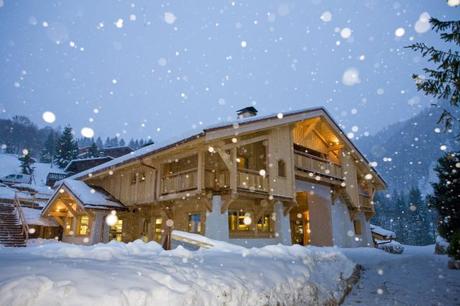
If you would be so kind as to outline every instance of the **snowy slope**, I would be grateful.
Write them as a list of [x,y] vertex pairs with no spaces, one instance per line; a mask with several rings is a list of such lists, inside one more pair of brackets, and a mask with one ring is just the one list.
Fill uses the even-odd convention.
[[[0,177],[7,176],[5,175],[20,173],[21,171],[20,166],[20,162],[18,159],[17,155],[11,154],[6,154],[0,153]],[[56,166],[51,167],[51,164],[45,163],[40,163],[38,162],[33,164],[34,169],[35,184],[39,186],[44,186],[46,183],[46,178],[49,172],[57,172],[59,173],[63,171]]]
[[328,301],[340,299],[344,291],[344,282],[339,280],[350,276],[355,265],[336,249],[307,248],[299,246],[269,246],[262,248],[247,249],[242,247],[228,248],[215,247],[207,250],[189,251],[180,247],[170,251],[165,251],[155,242],[144,243],[139,240],[128,244],[114,242],[89,246],[80,246],[62,243],[53,243],[31,246],[22,249],[0,248],[0,305],[47,305],[88,305],[109,306],[126,305],[266,305],[321,305]]

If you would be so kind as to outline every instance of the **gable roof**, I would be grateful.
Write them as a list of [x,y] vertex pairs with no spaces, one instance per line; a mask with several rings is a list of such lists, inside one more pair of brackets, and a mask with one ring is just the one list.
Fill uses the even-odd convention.
[[69,164],[65,167],[64,171],[66,172],[75,173],[81,172],[88,169],[92,168],[96,166],[104,163],[113,159],[113,157],[109,156],[105,156],[101,157],[96,157],[80,159],[75,159],[69,162]]
[[326,119],[329,124],[349,147],[353,149],[356,153],[371,169],[381,183],[386,187],[386,182],[375,169],[371,166],[366,158],[355,145],[346,135],[325,108],[321,107],[312,107],[288,112],[272,114],[263,116],[255,116],[237,119],[232,121],[208,126],[198,133],[194,132],[186,134],[181,137],[176,137],[167,141],[156,143],[142,148],[108,162],[79,173],[70,177],[72,179],[81,179],[87,176],[96,174],[105,170],[141,159],[149,155],[154,154],[191,141],[204,137],[208,140],[213,140],[219,136],[212,137],[218,131],[228,130],[228,135],[234,135],[236,128],[240,134],[250,130],[257,123],[265,123],[259,128],[263,129],[279,125],[283,125],[320,116]]
[[57,199],[62,192],[61,190],[65,191],[72,195],[79,203],[82,207],[86,208],[95,209],[125,209],[125,206],[115,198],[109,193],[100,187],[94,186],[89,185],[82,181],[70,179],[64,179],[56,189],[52,197],[49,199],[42,212],[42,215],[46,215],[45,214],[51,204]]

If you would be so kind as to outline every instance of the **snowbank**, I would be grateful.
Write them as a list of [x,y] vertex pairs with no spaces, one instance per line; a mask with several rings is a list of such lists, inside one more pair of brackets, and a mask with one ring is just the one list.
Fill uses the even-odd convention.
[[299,246],[285,246],[281,245],[247,249],[243,247],[214,247],[192,251],[179,247],[171,251],[164,251],[158,243],[136,241],[126,244],[115,242],[90,246],[79,246],[59,242],[40,244],[22,249],[0,248],[0,305],[145,305],[314,305],[319,305],[340,299],[345,289],[345,281],[353,272],[354,264],[335,248],[307,248]]

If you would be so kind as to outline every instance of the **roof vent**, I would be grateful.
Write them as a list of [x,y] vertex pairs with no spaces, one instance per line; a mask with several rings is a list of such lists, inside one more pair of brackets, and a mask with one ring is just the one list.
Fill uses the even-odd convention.
[[251,106],[249,107],[247,107],[237,110],[237,113],[238,119],[250,117],[256,116],[258,111],[257,110],[257,109]]

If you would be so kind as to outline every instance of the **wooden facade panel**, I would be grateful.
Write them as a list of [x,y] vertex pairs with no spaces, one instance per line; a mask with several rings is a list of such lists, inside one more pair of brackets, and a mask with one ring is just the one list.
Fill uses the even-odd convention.
[[268,175],[269,173],[270,190],[272,194],[285,197],[294,198],[294,187],[293,189],[294,181],[293,179],[294,175],[294,165],[292,155],[292,145],[293,147],[291,129],[288,125],[271,130],[268,147],[269,153],[268,155],[269,159]]

